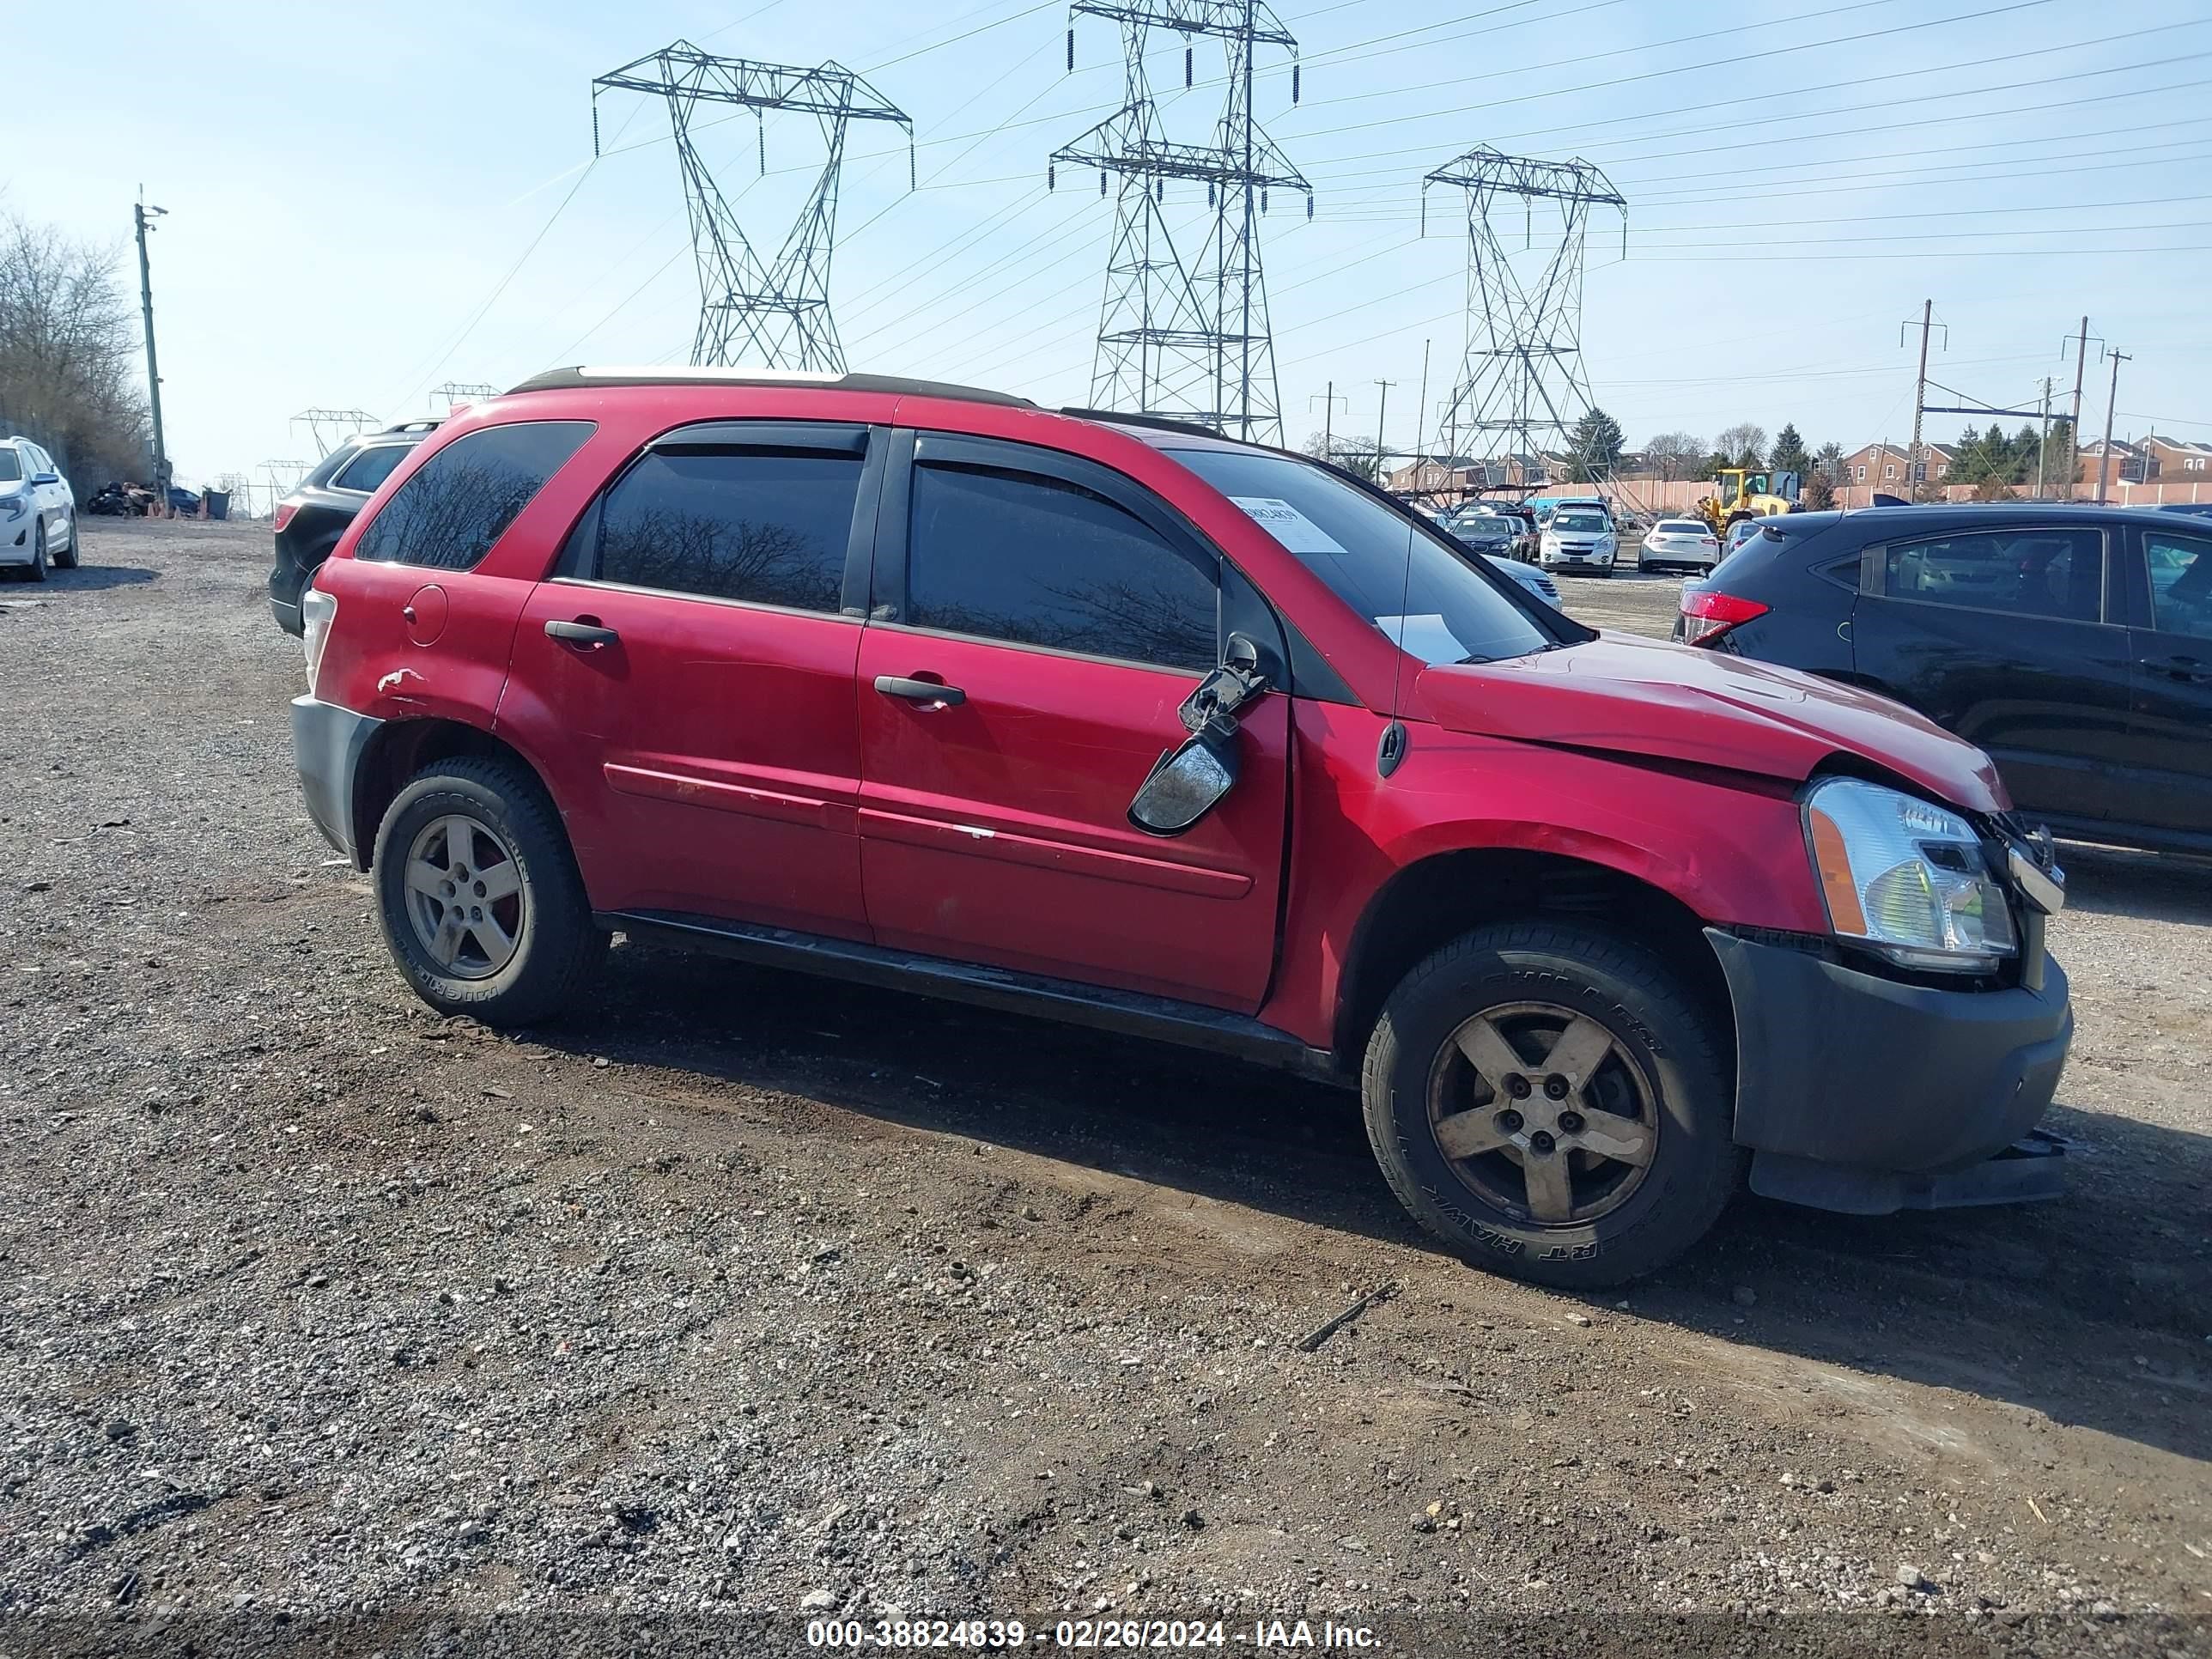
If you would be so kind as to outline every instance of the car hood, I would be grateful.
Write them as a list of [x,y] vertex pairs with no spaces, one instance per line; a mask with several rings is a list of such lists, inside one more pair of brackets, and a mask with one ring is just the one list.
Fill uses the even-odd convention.
[[1839,753],[1874,762],[1961,810],[1993,814],[2011,805],[1992,763],[1980,750],[1888,699],[1808,674],[1703,649],[1606,633],[1595,641],[1494,663],[1441,665],[1423,672],[1417,691],[1439,723],[1449,730],[1583,749],[1646,756],[1801,781]]

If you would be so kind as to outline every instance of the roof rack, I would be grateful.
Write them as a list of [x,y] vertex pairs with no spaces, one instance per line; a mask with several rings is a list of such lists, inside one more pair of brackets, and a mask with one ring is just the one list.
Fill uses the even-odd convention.
[[1150,414],[1065,406],[1058,411],[1063,416],[1112,424],[1130,425],[1227,441],[1228,434],[1219,428],[1202,422]]
[[443,423],[443,417],[418,417],[396,422],[380,429],[379,435],[420,431],[426,432],[434,430]]
[[544,371],[512,387],[507,395],[548,390],[627,386],[725,385],[759,386],[798,386],[935,398],[1012,407],[1036,407],[1031,400],[1003,392],[943,382],[896,376],[745,368],[645,366],[630,368],[575,366]]

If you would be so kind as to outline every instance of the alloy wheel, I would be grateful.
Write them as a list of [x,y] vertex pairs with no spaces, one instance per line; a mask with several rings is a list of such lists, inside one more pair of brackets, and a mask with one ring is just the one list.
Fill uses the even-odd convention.
[[417,942],[441,973],[456,979],[483,979],[497,974],[514,958],[528,921],[519,865],[506,842],[477,819],[458,812],[431,820],[415,836],[404,863],[405,908]]
[[1498,1208],[1550,1227],[1587,1224],[1620,1206],[1642,1184],[1652,1163],[1659,1132],[1658,1093],[1650,1078],[1622,1041],[1602,1021],[1578,1010],[1540,1001],[1487,1007],[1463,1022],[1440,1050],[1430,1073],[1427,1117],[1438,1149],[1468,1187]]

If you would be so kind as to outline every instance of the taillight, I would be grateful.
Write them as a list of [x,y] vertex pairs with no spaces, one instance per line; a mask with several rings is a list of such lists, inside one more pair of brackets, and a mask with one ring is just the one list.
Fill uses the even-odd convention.
[[288,500],[279,503],[275,509],[272,524],[274,532],[282,532],[288,526],[296,513],[300,505],[299,501]]
[[1685,641],[1691,644],[1709,644],[1735,627],[1769,613],[1771,606],[1729,594],[1709,590],[1686,588],[1680,599],[1680,611],[1683,619]]
[[337,607],[337,597],[313,586],[312,578],[301,594],[303,644],[310,695],[316,691],[320,664]]

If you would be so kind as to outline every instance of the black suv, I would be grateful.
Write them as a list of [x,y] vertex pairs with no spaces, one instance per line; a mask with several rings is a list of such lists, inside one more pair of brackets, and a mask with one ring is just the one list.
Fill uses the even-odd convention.
[[1988,751],[2020,808],[2063,836],[2160,850],[2212,853],[2212,525],[2163,512],[2034,503],[1886,507],[1771,518],[1705,582],[1685,585],[1675,637],[1701,647],[1811,671],[1886,693]]
[[323,562],[353,519],[410,451],[441,423],[435,419],[398,423],[383,430],[345,439],[321,460],[276,508],[273,520],[275,561],[268,584],[271,609],[279,627],[298,637],[303,631],[300,595],[314,569]]

